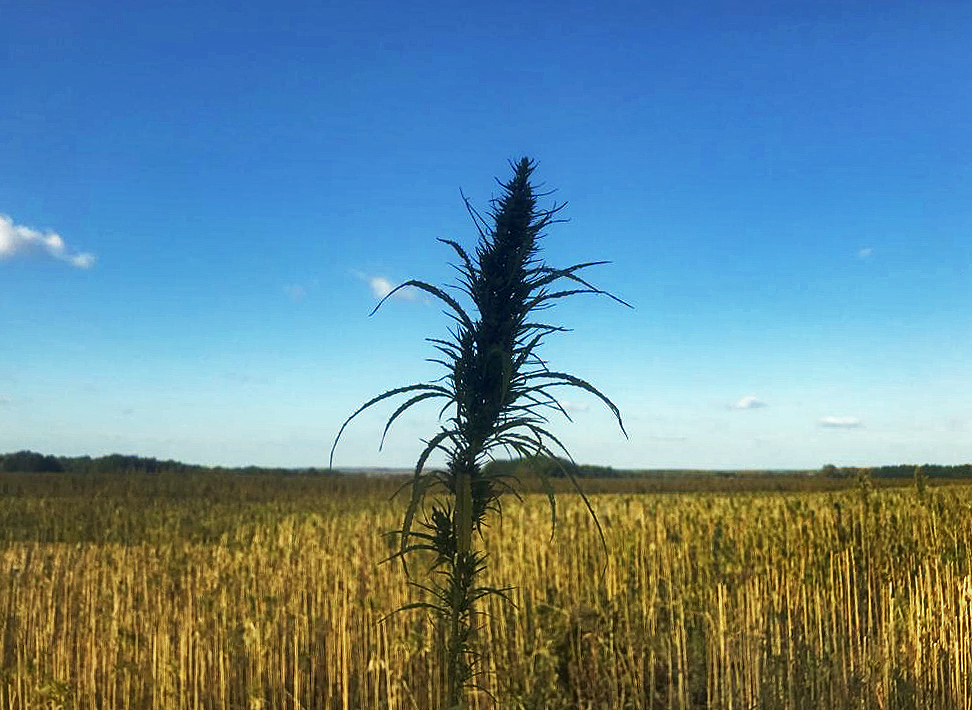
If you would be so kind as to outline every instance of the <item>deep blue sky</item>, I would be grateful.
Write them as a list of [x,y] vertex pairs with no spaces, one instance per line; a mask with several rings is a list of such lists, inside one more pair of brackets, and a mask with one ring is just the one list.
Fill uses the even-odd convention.
[[[341,421],[360,403],[384,389],[437,376],[424,337],[444,335],[450,322],[425,298],[396,299],[368,318],[381,287],[414,277],[442,284],[452,278],[449,252],[435,237],[476,242],[458,190],[484,209],[513,158],[528,154],[540,163],[535,177],[555,192],[571,222],[550,228],[543,252],[553,266],[606,258],[591,277],[636,306],[631,311],[603,299],[576,299],[550,315],[574,330],[549,341],[548,361],[598,384],[623,410],[630,440],[620,435],[609,413],[583,394],[564,394],[576,422],[555,427],[579,460],[625,467],[804,467],[972,461],[972,6],[966,2],[492,3],[471,8],[458,3],[23,2],[5,3],[0,23],[0,452],[26,448],[69,455],[121,452],[215,464],[321,466]],[[434,407],[406,416],[378,453],[382,411],[353,424],[337,454],[337,465],[409,466],[436,425]]]

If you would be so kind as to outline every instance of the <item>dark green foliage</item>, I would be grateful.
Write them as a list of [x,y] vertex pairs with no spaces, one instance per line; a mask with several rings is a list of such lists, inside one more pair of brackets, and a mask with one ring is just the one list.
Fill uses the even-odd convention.
[[[972,477],[972,464],[944,465],[926,463],[920,466],[913,464],[886,465],[867,469],[871,478],[897,478],[908,479],[913,477],[916,468],[920,468],[925,477],[938,479]],[[863,469],[852,467],[838,467],[832,464],[827,464],[821,468],[820,472],[823,476],[833,478],[850,478],[858,476]]]
[[[534,164],[526,157],[513,164],[513,178],[502,184],[503,194],[490,205],[491,226],[465,201],[481,237],[473,257],[456,241],[444,240],[458,258],[458,291],[472,303],[470,311],[444,289],[413,279],[389,293],[412,286],[442,301],[455,323],[448,339],[430,338],[445,372],[439,380],[396,388],[371,399],[349,417],[336,438],[334,447],[348,424],[362,411],[389,398],[406,397],[389,418],[384,431],[406,410],[425,400],[443,400],[442,415],[449,414],[419,454],[400,538],[399,557],[422,549],[435,554],[433,582],[425,589],[435,601],[414,605],[434,612],[447,638],[449,705],[460,705],[462,689],[472,677],[470,643],[472,606],[479,597],[497,591],[476,587],[475,580],[486,560],[473,549],[473,532],[481,534],[489,511],[500,512],[500,499],[506,491],[516,494],[517,478],[502,469],[485,467],[498,450],[521,456],[553,457],[555,449],[570,458],[565,446],[547,429],[551,412],[570,418],[554,394],[557,387],[576,387],[600,399],[612,411],[623,431],[620,413],[614,403],[589,383],[571,374],[550,369],[538,353],[545,337],[565,329],[536,319],[537,314],[564,297],[581,293],[608,295],[579,276],[585,269],[603,262],[580,263],[563,269],[549,267],[537,256],[542,230],[554,223],[562,205],[540,210],[531,182]],[[429,492],[445,495],[447,500],[434,499],[424,532],[412,531],[413,523]],[[448,460],[445,469],[425,472],[429,457],[439,451]],[[552,512],[555,518],[553,491],[548,487]],[[574,481],[572,470],[564,469],[565,474]]]
[[55,457],[50,455],[46,456],[41,454],[25,450],[0,456],[0,471],[7,472],[60,472],[64,470],[60,461]]
[[[347,419],[345,426],[363,410],[389,398],[410,395],[390,416],[384,431],[407,409],[423,400],[445,399],[443,410],[452,412],[437,434],[427,441],[416,466],[413,497],[402,532],[405,539],[410,534],[411,522],[424,493],[436,485],[456,495],[459,474],[471,475],[477,529],[485,513],[514,482],[505,472],[482,468],[498,448],[523,456],[555,456],[551,447],[567,453],[560,441],[547,429],[549,412],[558,412],[570,419],[552,392],[556,386],[581,388],[599,398],[622,423],[617,406],[590,384],[570,374],[550,370],[537,353],[546,335],[565,329],[531,319],[563,296],[584,293],[608,295],[579,276],[580,271],[603,262],[579,264],[563,269],[550,268],[537,258],[538,242],[544,228],[553,223],[562,206],[538,210],[530,179],[535,165],[525,157],[514,165],[514,177],[503,185],[504,194],[493,202],[490,214],[494,223],[491,231],[476,211],[466,202],[481,234],[474,261],[456,241],[444,240],[458,256],[459,288],[474,303],[475,319],[452,296],[435,286],[414,279],[401,285],[386,298],[402,288],[415,287],[443,301],[455,322],[450,339],[429,339],[441,355],[436,361],[447,371],[440,380],[397,388],[371,399]],[[445,471],[432,472],[430,481],[421,482],[427,460],[436,450],[445,453],[450,463]]]
[[215,474],[232,473],[246,475],[289,475],[334,473],[326,469],[306,468],[266,468],[254,466],[226,468],[184,463],[176,460],[160,460],[156,458],[133,455],[114,454],[98,457],[84,456],[72,457],[45,455],[29,451],[0,455],[0,472],[59,472],[85,474],[132,475],[149,474]]
[[619,475],[612,467],[580,464],[563,457],[531,456],[526,458],[514,459],[497,459],[489,462],[485,467],[492,475],[505,475],[521,478],[525,475],[542,476],[553,479],[568,477],[568,472],[577,478],[610,478]]

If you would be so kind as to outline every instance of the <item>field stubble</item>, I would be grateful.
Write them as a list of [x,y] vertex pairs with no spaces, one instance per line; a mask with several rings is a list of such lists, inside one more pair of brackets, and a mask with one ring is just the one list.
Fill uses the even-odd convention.
[[[476,640],[483,657],[479,683],[490,691],[470,698],[481,708],[972,708],[972,488],[958,487],[789,494],[596,494],[592,499],[606,534],[605,551],[580,499],[561,495],[555,536],[543,495],[507,504],[488,538],[489,584],[512,587],[513,607],[491,597]],[[398,564],[378,565],[396,545],[381,534],[400,525],[402,501],[387,501],[395,482],[345,477],[163,477],[30,479],[8,475],[0,484],[0,708],[241,708],[431,708],[443,681],[428,618],[418,611],[385,616],[415,598]]]

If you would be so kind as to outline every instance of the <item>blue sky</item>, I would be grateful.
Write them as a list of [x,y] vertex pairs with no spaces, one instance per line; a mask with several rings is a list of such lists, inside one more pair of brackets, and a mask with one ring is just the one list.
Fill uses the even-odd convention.
[[[623,467],[790,468],[972,460],[972,64],[972,6],[963,2],[815,2],[491,3],[474,9],[455,2],[94,2],[5,3],[0,70],[0,452],[26,448],[63,455],[130,453],[211,464],[322,466],[341,422],[357,405],[384,389],[437,376],[425,337],[444,335],[449,321],[424,297],[394,299],[369,319],[381,289],[412,277],[443,284],[453,277],[440,236],[476,243],[458,190],[483,209],[521,154],[538,160],[536,177],[566,203],[569,222],[549,229],[543,253],[551,265],[606,259],[591,277],[635,306],[631,311],[604,299],[574,299],[551,316],[574,331],[548,341],[547,360],[595,383],[621,406],[630,438],[623,438],[608,412],[583,394],[564,394],[575,422],[555,426],[578,460]],[[383,410],[355,421],[337,451],[336,465],[409,466],[437,424],[434,407],[405,416],[378,452]]]

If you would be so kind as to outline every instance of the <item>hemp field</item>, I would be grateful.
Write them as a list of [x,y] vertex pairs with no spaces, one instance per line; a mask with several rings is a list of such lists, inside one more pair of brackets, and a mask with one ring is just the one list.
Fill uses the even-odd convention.
[[[476,641],[483,655],[479,682],[490,691],[471,698],[480,708],[972,708],[972,487],[950,486],[918,491],[911,487],[818,492],[641,494],[596,492],[591,498],[607,537],[605,551],[580,499],[567,493],[558,497],[558,525],[552,539],[546,497],[537,494],[507,505],[488,536],[489,584],[512,587],[513,607],[491,598]],[[382,533],[398,527],[405,502],[388,498],[401,481],[349,476],[83,476],[63,474],[0,475],[0,709],[212,708],[249,710],[287,708],[430,708],[441,680],[429,623],[420,611],[385,616],[416,598],[399,564],[378,564],[396,548]]]

